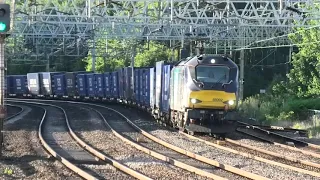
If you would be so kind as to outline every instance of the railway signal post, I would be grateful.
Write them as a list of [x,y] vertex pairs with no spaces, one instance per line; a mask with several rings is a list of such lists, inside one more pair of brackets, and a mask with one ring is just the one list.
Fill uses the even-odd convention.
[[4,3],[0,4],[0,156],[2,156],[3,138],[3,126],[6,113],[5,111],[4,100],[5,94],[4,90],[5,72],[5,63],[4,52],[5,38],[6,38],[8,34],[7,33],[10,29],[10,5],[8,4],[2,4]]

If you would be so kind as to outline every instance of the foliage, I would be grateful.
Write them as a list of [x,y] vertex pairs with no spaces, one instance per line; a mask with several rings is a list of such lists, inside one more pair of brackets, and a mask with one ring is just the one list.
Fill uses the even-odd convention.
[[[320,109],[320,97],[319,99],[320,91],[320,46],[318,42],[320,42],[320,28],[319,30],[320,21],[314,20],[308,20],[306,23],[311,26],[315,26],[315,28],[310,28],[308,29],[300,27],[294,29],[294,33],[290,34],[289,37],[292,42],[298,46],[298,52],[292,54],[292,67],[287,75],[288,79],[283,78],[282,74],[274,76],[267,89],[267,94],[260,95],[256,95],[249,97],[242,102],[240,106],[240,111],[243,116],[255,118],[266,124],[274,124],[275,121],[290,121],[301,118],[301,115],[308,109]],[[320,10],[319,4],[314,4],[313,8]]]
[[[288,59],[289,48],[279,48],[275,49],[265,49],[245,50],[245,58],[244,77],[245,81],[244,86],[244,97],[248,97],[255,94],[259,93],[261,89],[266,89],[267,93],[271,91],[272,87],[268,86],[273,82],[275,75],[279,79],[285,81],[286,71],[289,71],[289,66],[285,63]],[[233,59],[239,64],[238,58],[240,54],[237,54],[238,56]]]
[[283,97],[278,96],[274,96],[266,94],[267,95],[257,95],[246,98],[241,104],[239,108],[240,112],[244,117],[249,118],[253,118],[257,119],[260,123],[268,124],[272,124],[272,122],[283,120],[289,120],[293,118],[295,113],[289,107],[288,109],[287,103],[288,102],[284,101]]
[[[149,44],[145,44],[143,47],[144,50],[138,53],[137,54],[135,57],[135,66],[137,67],[141,67],[154,66],[157,61],[161,61],[163,60],[166,62],[170,61],[172,54],[171,50],[167,47],[159,43],[152,41],[151,41],[149,45],[149,49],[147,49],[148,45]],[[174,59],[177,59],[177,53],[175,53],[174,55],[176,58]]]
[[[316,20],[308,20],[307,24],[311,26],[318,26],[318,27],[306,29],[301,27],[299,28],[295,28],[295,32],[289,35],[290,40],[295,44],[298,44],[299,52],[294,54],[292,62],[293,68],[288,75],[290,87],[291,91],[292,90],[291,94],[298,97],[316,97],[320,95],[320,48],[319,44],[320,40],[320,28],[319,30],[320,21]],[[320,9],[320,3],[314,4],[314,8]]]
[[[149,45],[145,42],[137,44],[135,42],[128,40],[108,40],[107,45],[107,49],[105,40],[98,40],[96,47],[96,63],[95,65],[97,72],[112,71],[116,69],[121,67],[130,66],[132,52],[132,47],[136,47],[137,51],[135,57],[135,67],[144,67],[151,66],[155,65],[155,62],[162,60],[168,61],[171,57],[172,54],[170,49],[164,45],[158,42],[150,41]],[[86,63],[86,70],[91,70],[92,66],[92,55],[90,51],[88,55],[83,61]],[[177,53],[174,55],[177,56]]]

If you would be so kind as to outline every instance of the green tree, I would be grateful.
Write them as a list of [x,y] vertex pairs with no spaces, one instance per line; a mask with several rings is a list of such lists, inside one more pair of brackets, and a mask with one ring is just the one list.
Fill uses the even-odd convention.
[[[132,47],[136,47],[135,63],[135,67],[154,66],[156,61],[160,61],[163,60],[167,62],[171,59],[172,53],[170,49],[165,45],[159,42],[150,41],[149,45],[145,42],[135,42],[132,40],[108,40],[107,47],[106,51],[106,44],[105,40],[99,39],[101,40],[96,41],[96,62],[95,66],[97,72],[113,71],[118,68],[128,66],[130,66],[132,51]],[[92,55],[90,50],[88,56],[82,60],[86,63],[86,70],[90,71],[92,67]],[[177,51],[173,54],[177,57]]]
[[[309,29],[301,28],[296,28],[295,33],[291,34],[289,37],[294,44],[298,44],[299,52],[293,54],[292,64],[293,68],[288,75],[289,81],[290,86],[293,94],[299,97],[314,97],[320,95],[320,47],[319,43],[320,39],[320,28],[319,30],[320,20],[309,20],[307,23],[311,26],[319,26],[314,28]],[[313,8],[317,7],[318,11],[320,10],[320,3],[314,4]]]
[[[95,63],[96,71],[99,72],[112,71],[118,68],[123,67],[128,65],[130,60],[130,52],[131,54],[129,43],[130,45],[129,40],[108,40],[107,43],[107,49],[106,46],[106,40],[102,39],[100,39],[96,41],[96,47],[95,51],[96,65]],[[90,50],[87,57],[82,60],[86,63],[86,69],[87,71],[91,71],[92,67],[92,53]]]
[[[138,67],[154,66],[157,61],[161,61],[163,60],[166,62],[170,61],[172,54],[171,50],[167,47],[157,42],[151,41],[150,40],[149,47],[148,49],[148,44],[145,44],[143,47],[142,51],[136,54],[135,59],[135,66]],[[173,54],[177,57],[177,53]]]

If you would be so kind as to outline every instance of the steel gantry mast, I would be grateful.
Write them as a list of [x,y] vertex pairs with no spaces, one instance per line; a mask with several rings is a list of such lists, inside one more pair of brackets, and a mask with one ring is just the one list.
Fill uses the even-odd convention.
[[[241,46],[240,40],[245,39],[246,43],[251,43],[258,40],[272,37],[280,33],[287,33],[292,27],[291,21],[301,19],[295,26],[308,26],[306,23],[308,19],[319,18],[319,13],[303,19],[303,15],[291,10],[285,7],[291,7],[295,3],[302,2],[308,4],[313,4],[312,0],[303,1],[263,0],[193,0],[189,1],[181,0],[96,0],[26,0],[16,2],[15,9],[15,14],[13,35],[23,35],[29,37],[37,36],[37,38],[48,43],[54,43],[60,39],[64,38],[65,42],[74,41],[74,31],[79,38],[85,40],[92,37],[93,33],[95,37],[100,38],[108,35],[108,38],[148,38],[150,40],[179,40],[201,36],[205,39],[224,41],[228,41],[232,43],[232,47],[236,48]],[[309,8],[308,10],[299,10],[311,14],[316,12]],[[150,34],[153,30],[161,28],[160,32]]]
[[[308,20],[313,19],[319,20],[320,14],[314,5],[314,0],[192,0],[188,1],[184,0],[21,0],[14,3],[14,18],[11,38],[19,37],[32,46],[37,43],[42,45],[37,50],[37,57],[45,54],[49,57],[59,53],[80,56],[79,51],[74,47],[88,47],[88,42],[95,42],[95,38],[124,39],[168,40],[181,41],[189,40],[206,41],[206,44],[214,43],[217,49],[232,51],[236,49],[241,50],[240,66],[241,72],[240,82],[243,81],[244,52],[243,48],[258,41],[274,37],[291,32],[293,27],[309,27]],[[261,42],[259,46],[270,45],[290,44],[287,37],[283,37]],[[304,9],[295,7],[296,4],[303,4],[310,6]],[[49,44],[51,53],[46,54],[47,50],[43,44]],[[240,83],[240,94],[244,91],[242,83]],[[92,46],[93,52],[96,47]],[[11,4],[12,0],[7,0]],[[294,25],[293,20],[297,20]]]

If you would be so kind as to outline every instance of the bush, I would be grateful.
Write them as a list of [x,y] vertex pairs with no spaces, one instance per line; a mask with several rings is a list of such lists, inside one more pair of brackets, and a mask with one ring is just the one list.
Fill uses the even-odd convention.
[[287,103],[285,102],[283,97],[270,95],[256,95],[250,97],[246,99],[242,102],[241,103],[239,107],[239,111],[242,116],[246,118],[253,118],[258,120],[259,124],[272,124],[273,121],[288,120],[292,119],[293,118],[295,113],[291,109],[287,107]]
[[273,124],[277,121],[289,121],[298,120],[301,115],[309,109],[313,109],[320,110],[320,98],[308,99],[298,99],[293,97],[287,96],[262,95],[255,95],[248,98],[241,102],[239,106],[239,111],[241,115],[245,118],[254,118],[258,120],[259,124]]
[[313,98],[311,99],[292,99],[292,100],[288,102],[288,108],[289,108],[298,113],[300,113],[307,110],[308,109],[314,109],[319,110],[320,108],[320,99],[318,98]]

